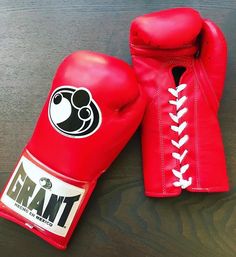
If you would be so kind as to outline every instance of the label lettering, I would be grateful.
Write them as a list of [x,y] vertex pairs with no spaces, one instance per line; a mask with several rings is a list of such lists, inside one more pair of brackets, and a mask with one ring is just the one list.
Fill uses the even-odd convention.
[[56,195],[52,194],[48,204],[44,212],[43,217],[43,218],[47,219],[52,222],[54,222],[55,219],[61,205],[63,201],[64,197],[59,197]]
[[[7,186],[1,200],[5,204],[19,214],[36,224],[43,227],[49,231],[62,236],[65,236],[69,228],[81,201],[85,190],[81,188],[71,185],[47,173],[35,164],[30,161],[26,158],[22,157]],[[42,186],[42,178],[50,183],[51,187],[46,188]]]
[[21,189],[23,183],[26,176],[26,173],[24,171],[22,164],[21,164],[19,169],[18,170],[18,171],[14,177],[14,178],[7,192],[7,195],[13,199],[14,200],[15,200],[18,194],[20,189]]

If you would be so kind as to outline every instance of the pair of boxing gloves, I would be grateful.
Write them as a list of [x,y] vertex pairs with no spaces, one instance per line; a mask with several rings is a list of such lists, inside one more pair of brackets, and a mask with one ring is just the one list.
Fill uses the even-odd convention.
[[86,205],[99,177],[109,166],[123,148],[142,121],[142,145],[145,194],[152,197],[167,197],[180,195],[183,189],[194,192],[222,192],[228,190],[228,184],[223,147],[217,115],[225,75],[227,50],[225,39],[221,31],[212,21],[203,19],[197,11],[189,8],[178,8],[144,15],[133,20],[130,33],[130,46],[133,64],[133,68],[121,60],[102,54],[89,51],[78,51],[65,58],[57,70],[49,94],[34,131],[1,195],[0,208],[0,215],[28,229],[59,249],[65,249],[75,227]]

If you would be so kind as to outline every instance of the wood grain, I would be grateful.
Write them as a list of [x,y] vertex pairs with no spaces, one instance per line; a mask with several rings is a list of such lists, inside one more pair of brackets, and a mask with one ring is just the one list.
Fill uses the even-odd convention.
[[236,88],[235,84],[236,64],[236,0],[173,1],[117,0],[76,0],[72,1],[54,0],[31,1],[33,0],[13,1],[1,0],[0,5],[0,110],[0,189],[4,185],[32,131],[48,92],[53,75],[59,62],[68,54],[78,49],[91,49],[113,55],[130,62],[128,43],[129,23],[135,16],[157,10],[186,5],[196,8],[206,17],[213,19],[223,30],[228,42],[229,52],[227,76],[219,116],[224,142],[231,187],[230,193],[216,194],[198,194],[184,193],[180,197],[171,199],[154,199],[145,197],[143,191],[139,131],[135,135],[107,172],[99,181],[95,191],[79,223],[66,252],[58,251],[31,233],[6,220],[0,219],[0,256],[34,257],[38,256],[121,257],[174,257],[200,256],[205,257],[236,257],[236,160],[235,156],[236,150]]

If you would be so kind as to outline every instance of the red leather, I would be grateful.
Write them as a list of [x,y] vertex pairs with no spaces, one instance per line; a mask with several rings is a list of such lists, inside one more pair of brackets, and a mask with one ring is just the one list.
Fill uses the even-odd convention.
[[[226,69],[227,49],[226,42],[222,33],[218,26],[209,20],[202,18],[198,12],[190,8],[176,8],[152,13],[135,18],[132,22],[130,33],[130,47],[134,69],[148,100],[142,124],[143,169],[144,175],[145,192],[147,196],[158,197],[167,197],[180,195],[183,189],[194,192],[223,192],[229,189],[224,153],[219,124],[217,118],[217,113],[222,92]],[[184,67],[185,71],[176,86],[173,71],[176,67]],[[177,111],[176,101],[183,98],[184,101]]]
[[[45,170],[50,174],[61,180],[77,187],[82,188],[85,192],[66,236],[59,236],[37,225],[13,211],[1,200],[0,205],[0,215],[19,224],[33,232],[59,249],[65,249],[73,231],[93,190],[97,180],[101,174],[105,171],[123,148],[135,131],[141,121],[144,109],[145,103],[136,80],[133,70],[124,62],[115,58],[103,54],[86,51],[78,51],[65,58],[59,67],[54,78],[51,89],[32,136],[22,154],[30,160],[34,160],[37,165]],[[67,136],[53,126],[52,122],[57,119],[52,111],[55,106],[51,107],[55,103],[66,101],[64,96],[59,96],[60,101],[54,100],[53,92],[62,86],[68,89],[71,85],[76,90],[81,87],[89,90],[100,111],[101,117],[101,122],[91,134],[81,137],[76,137],[72,135]],[[49,118],[49,114],[52,119],[50,122]],[[58,191],[58,195],[63,194]]]

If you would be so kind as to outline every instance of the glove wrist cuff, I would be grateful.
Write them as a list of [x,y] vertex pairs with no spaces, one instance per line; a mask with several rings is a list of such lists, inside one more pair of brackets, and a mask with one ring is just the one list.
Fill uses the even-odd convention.
[[65,249],[71,235],[95,186],[96,182],[91,183],[78,181],[64,176],[52,170],[40,162],[35,158],[25,149],[1,196],[0,207],[0,216],[15,222],[36,234],[56,247],[60,249]]

